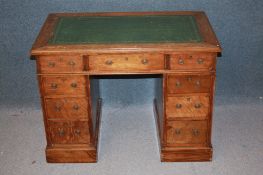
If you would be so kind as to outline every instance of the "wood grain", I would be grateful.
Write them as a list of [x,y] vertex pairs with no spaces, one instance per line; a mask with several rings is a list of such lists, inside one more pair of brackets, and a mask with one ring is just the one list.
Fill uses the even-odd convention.
[[198,54],[174,54],[170,55],[170,69],[173,69],[178,71],[183,70],[213,70],[215,69],[214,58],[215,57],[214,54],[200,53]]
[[51,137],[51,140],[52,144],[82,144],[86,143],[86,144],[90,143],[89,123],[86,121],[71,121],[71,122],[64,120],[65,121],[53,120],[49,120],[48,122],[48,126]]
[[168,75],[167,86],[167,93],[175,94],[192,93],[208,93],[210,92],[210,88],[212,84],[212,76],[208,75],[189,74],[183,75],[185,74],[176,75],[178,74],[170,74]]
[[163,149],[161,152],[161,161],[164,162],[184,162],[205,161],[211,161],[212,159],[212,155],[213,151],[212,148],[208,147],[204,147],[188,148],[183,147],[183,148],[178,147],[178,148],[167,149]]
[[63,73],[72,72],[70,73],[83,72],[84,70],[84,64],[81,55],[57,55],[53,56],[43,56],[38,58],[37,60],[39,63],[39,68],[41,68],[37,71],[40,73]]
[[163,70],[164,68],[164,56],[161,54],[129,54],[115,55],[107,54],[105,55],[89,56],[89,70],[94,71],[131,71],[150,70]]
[[82,119],[88,119],[88,102],[86,98],[46,98],[45,100],[45,104],[47,113],[46,117],[49,119],[67,119],[71,120]]
[[72,131],[72,143],[78,144],[82,144],[87,143],[87,144],[91,143],[90,140],[91,140],[90,137],[91,135],[89,129],[91,127],[88,121],[75,121],[73,122]]
[[86,147],[67,148],[61,148],[47,147],[46,150],[46,159],[48,163],[96,163],[97,161],[97,152],[95,148],[94,147],[84,146]]
[[167,146],[206,146],[207,142],[207,122],[206,120],[198,121],[182,121],[176,120],[178,121],[168,121],[167,128]]
[[55,76],[43,76],[41,77],[42,83],[42,90],[43,94],[48,96],[51,95],[66,95],[64,94],[71,95],[84,95],[87,93],[86,90],[86,77],[84,76],[77,76],[72,75],[62,76],[57,75]]
[[67,144],[72,142],[71,124],[72,123],[68,122],[64,121],[65,122],[48,121],[48,125],[49,131],[51,138],[51,143],[54,144]]
[[166,113],[167,119],[175,119],[179,118],[181,119],[185,118],[198,119],[203,119],[208,117],[209,111],[210,106],[209,95],[179,95],[175,96],[169,96],[167,97],[166,106]]

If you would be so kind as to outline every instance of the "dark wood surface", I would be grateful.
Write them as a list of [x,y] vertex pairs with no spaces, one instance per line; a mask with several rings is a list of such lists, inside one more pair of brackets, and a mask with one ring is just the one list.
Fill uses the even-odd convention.
[[[176,161],[210,161],[212,157],[212,149],[211,138],[213,105],[215,85],[216,57],[221,50],[219,43],[204,12],[192,12],[139,12],[135,13],[129,12],[101,13],[64,13],[50,14],[40,32],[31,50],[31,54],[37,60],[37,71],[47,143],[46,154],[47,162],[57,163],[74,162],[97,162],[97,158],[101,109],[100,85],[99,81],[100,75],[123,75],[128,74],[132,75],[153,74],[156,79],[154,87],[155,94],[153,107],[158,133],[161,161],[171,162]],[[47,43],[53,35],[56,24],[60,17],[70,16],[142,16],[145,15],[194,15],[203,42],[171,43],[135,43],[127,44],[123,43],[105,44],[81,44],[61,45]]]

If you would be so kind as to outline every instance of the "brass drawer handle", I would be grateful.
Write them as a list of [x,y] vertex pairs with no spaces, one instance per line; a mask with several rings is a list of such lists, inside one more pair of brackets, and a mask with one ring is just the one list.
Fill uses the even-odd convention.
[[59,136],[62,137],[65,135],[65,132],[63,128],[59,128],[58,133]]
[[73,109],[76,110],[80,109],[79,108],[79,107],[76,103],[74,106],[73,104]]
[[184,60],[181,58],[179,58],[178,63],[178,64],[183,65],[184,64]]
[[193,106],[197,109],[201,108],[201,104],[199,103],[197,103]]
[[199,80],[197,81],[196,82],[196,86],[200,86],[201,84]]
[[55,62],[48,62],[48,67],[55,67]]
[[73,88],[77,88],[77,83],[71,83],[71,87]]
[[183,108],[182,107],[182,104],[176,104],[176,108],[179,109]]
[[175,133],[176,135],[180,135],[181,134],[181,130],[179,129],[175,129]]
[[55,107],[56,112],[57,111],[61,111],[61,105],[60,104],[56,104]]
[[76,135],[80,135],[81,131],[78,129],[77,129],[74,131]]
[[201,132],[197,129],[192,129],[192,133],[194,136],[198,136],[200,133]]
[[113,63],[113,61],[112,60],[108,60],[104,63],[107,65],[112,65]]
[[51,85],[50,85],[52,89],[55,89],[59,86],[55,83],[51,83]]
[[76,63],[75,62],[71,60],[72,61],[70,61],[67,63],[71,66],[74,66]]
[[176,87],[180,87],[181,85],[181,84],[178,80],[176,83]]
[[197,61],[198,64],[203,64],[204,62],[203,58],[198,58]]
[[147,60],[149,59],[142,59],[141,62],[142,64],[147,65],[149,61]]

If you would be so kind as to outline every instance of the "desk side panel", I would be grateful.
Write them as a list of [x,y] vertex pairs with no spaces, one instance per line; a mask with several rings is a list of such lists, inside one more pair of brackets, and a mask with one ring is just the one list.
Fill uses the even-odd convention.
[[96,132],[96,127],[97,115],[98,101],[100,98],[100,92],[99,81],[98,77],[94,76],[90,76],[90,99],[91,115],[93,131],[94,135]]
[[163,75],[159,75],[155,80],[155,94],[154,106],[156,114],[156,118],[157,132],[159,139],[159,141],[160,147],[163,143],[163,132],[164,126],[163,128],[164,119],[164,115],[163,94]]

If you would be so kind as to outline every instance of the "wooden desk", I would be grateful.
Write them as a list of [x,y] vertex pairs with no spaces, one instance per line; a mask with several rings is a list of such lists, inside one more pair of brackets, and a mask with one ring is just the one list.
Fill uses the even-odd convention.
[[158,74],[161,78],[155,85],[156,96],[153,103],[159,139],[161,161],[210,161],[212,156],[211,134],[216,64],[216,56],[222,50],[204,12],[139,12],[135,13],[68,13],[50,14],[40,32],[31,50],[31,56],[37,60],[37,72],[39,83],[47,142],[46,153],[47,162],[97,162],[97,154],[101,107],[101,101],[99,89],[98,75],[133,74],[139,75],[146,74]]

